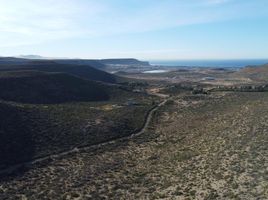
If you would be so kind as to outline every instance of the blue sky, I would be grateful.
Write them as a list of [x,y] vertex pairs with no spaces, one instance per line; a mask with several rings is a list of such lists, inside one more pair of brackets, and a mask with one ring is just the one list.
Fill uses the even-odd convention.
[[268,0],[262,0],[61,0],[57,1],[53,0],[0,0],[0,56],[10,56],[26,54],[37,54],[49,57],[94,58],[104,58],[133,57],[146,60],[191,59],[223,59],[268,58]]

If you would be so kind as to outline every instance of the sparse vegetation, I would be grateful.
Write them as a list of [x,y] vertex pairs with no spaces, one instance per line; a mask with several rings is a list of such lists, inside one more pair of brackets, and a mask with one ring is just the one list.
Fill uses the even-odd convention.
[[75,147],[92,145],[129,135],[142,127],[147,113],[154,105],[156,98],[150,97],[143,93],[134,93],[128,86],[111,85],[101,82],[97,82],[80,78],[66,73],[31,71],[28,70],[24,71],[4,71],[0,72],[0,134],[0,169],[4,169],[11,165],[41,157],[69,150]]
[[[251,199],[263,199],[267,196],[266,163],[268,163],[265,142],[268,140],[265,133],[266,127],[267,104],[268,94],[264,93],[229,93],[218,92],[196,98],[197,95],[183,94],[187,96],[173,96],[172,101],[159,109],[155,116],[150,128],[146,133],[128,141],[123,141],[90,152],[86,151],[53,161],[46,167],[33,169],[25,174],[23,178],[14,178],[1,183],[6,192],[2,197],[11,193],[23,193],[28,197],[35,198],[40,191],[52,190],[51,194],[45,193],[47,198],[55,198],[57,194],[71,195],[75,194],[82,198],[139,199],[147,198],[218,199],[230,199],[234,198]],[[19,185],[24,184],[25,177],[29,180],[38,180],[31,187],[32,193],[27,192]],[[63,167],[68,174],[67,178],[64,172],[59,173],[59,166]],[[52,176],[53,182],[47,183]],[[64,191],[73,191],[70,193],[64,194]]]
[[[33,165],[26,171],[4,176],[0,181],[0,199],[7,199],[11,196],[19,198],[40,199],[189,199],[266,199],[268,194],[267,163],[268,163],[267,146],[268,137],[266,133],[268,129],[267,119],[268,113],[268,93],[258,90],[266,85],[259,82],[244,84],[221,85],[205,83],[201,80],[196,82],[183,82],[179,84],[167,84],[163,82],[140,82],[124,83],[120,85],[107,85],[103,83],[92,82],[108,90],[109,99],[101,101],[70,101],[58,104],[52,103],[48,104],[22,103],[18,100],[8,101],[2,100],[0,104],[0,117],[5,120],[0,122],[1,144],[0,148],[2,169],[15,163],[64,151],[76,147],[89,146],[122,137],[139,130],[145,122],[146,113],[159,102],[159,98],[166,99],[165,103],[154,112],[146,131],[132,138],[117,140],[107,145],[86,149]],[[89,81],[68,75],[73,85],[83,85]],[[0,74],[0,79],[18,77],[17,71]],[[58,74],[44,73],[46,75],[56,75],[57,83],[63,83]],[[72,94],[72,86],[68,84],[68,95]],[[18,78],[25,78],[28,72],[23,72]],[[220,70],[215,77],[219,78],[224,71]],[[41,72],[31,72],[35,78]],[[145,94],[145,91],[158,96],[154,97]],[[85,87],[76,87],[81,91]],[[19,82],[22,87],[26,82]],[[37,81],[43,81],[42,77]],[[185,74],[190,73],[182,70]]]

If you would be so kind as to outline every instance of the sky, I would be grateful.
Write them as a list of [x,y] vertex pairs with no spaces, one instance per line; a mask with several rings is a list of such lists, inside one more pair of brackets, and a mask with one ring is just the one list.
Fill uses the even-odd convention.
[[11,0],[0,0],[0,56],[35,55],[41,55],[47,57],[92,58],[136,58],[146,60],[209,59],[249,59],[268,58],[268,0],[262,0],[57,0]]

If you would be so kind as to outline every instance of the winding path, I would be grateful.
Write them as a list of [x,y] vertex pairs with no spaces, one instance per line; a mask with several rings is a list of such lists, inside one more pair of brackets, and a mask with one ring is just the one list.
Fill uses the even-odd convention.
[[149,111],[144,122],[142,129],[137,132],[133,133],[132,134],[128,136],[122,137],[105,142],[99,144],[87,146],[80,147],[76,147],[70,150],[66,151],[56,154],[51,155],[25,162],[14,165],[2,170],[0,170],[0,175],[10,174],[23,167],[29,167],[35,164],[41,163],[45,161],[56,159],[73,153],[77,153],[81,151],[86,151],[92,149],[97,149],[104,146],[114,144],[121,141],[130,139],[136,136],[138,136],[144,133],[148,127],[151,121],[152,121],[153,113],[157,111],[159,107],[163,106],[169,99],[169,97],[158,104]]

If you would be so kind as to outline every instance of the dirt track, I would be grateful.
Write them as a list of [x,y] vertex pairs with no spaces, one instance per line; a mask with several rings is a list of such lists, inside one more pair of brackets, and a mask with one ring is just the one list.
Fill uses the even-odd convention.
[[166,103],[168,99],[165,99],[157,105],[150,110],[148,112],[146,116],[142,129],[137,132],[135,132],[128,136],[119,138],[105,142],[99,144],[93,145],[88,146],[76,147],[70,150],[66,151],[56,154],[51,155],[25,162],[14,165],[2,170],[0,170],[0,175],[10,174],[19,169],[23,167],[29,167],[32,165],[59,158],[70,154],[77,153],[81,151],[86,151],[92,149],[97,149],[104,146],[114,144],[120,141],[129,139],[140,135],[144,133],[144,132],[148,127],[151,121],[153,113],[160,107]]

